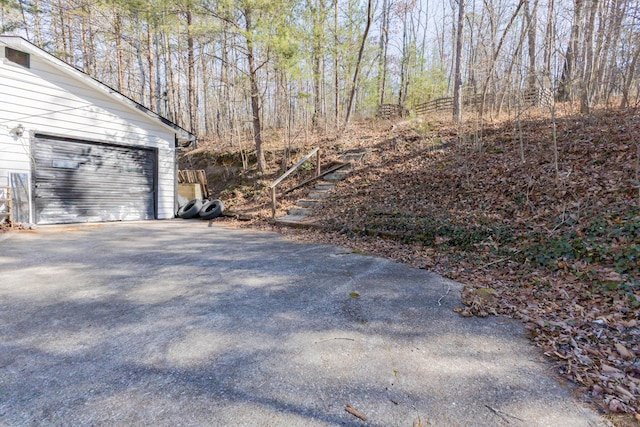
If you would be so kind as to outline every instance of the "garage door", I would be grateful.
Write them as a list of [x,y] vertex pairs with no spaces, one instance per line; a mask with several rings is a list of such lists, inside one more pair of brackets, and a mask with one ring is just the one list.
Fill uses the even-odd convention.
[[40,135],[36,134],[33,141],[32,148],[34,164],[35,208],[36,222],[42,224],[155,219],[156,161],[156,150],[135,148]]

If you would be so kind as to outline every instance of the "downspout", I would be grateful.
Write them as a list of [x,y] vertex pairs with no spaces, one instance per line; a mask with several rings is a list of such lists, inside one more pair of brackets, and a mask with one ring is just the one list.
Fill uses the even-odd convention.
[[174,133],[174,148],[175,146],[174,153],[174,218],[179,209],[178,192],[178,155],[180,148],[179,144],[178,135]]

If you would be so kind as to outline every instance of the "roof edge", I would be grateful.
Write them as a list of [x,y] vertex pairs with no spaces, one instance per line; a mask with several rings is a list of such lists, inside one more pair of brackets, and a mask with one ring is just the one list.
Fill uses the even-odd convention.
[[21,36],[7,35],[0,35],[0,42],[10,47],[17,46],[50,62],[78,78],[82,79],[95,88],[114,98],[123,104],[157,121],[162,125],[170,128],[177,133],[179,140],[192,142],[196,140],[196,135],[164,117],[154,112],[148,108],[74,66],[65,62],[44,50]]

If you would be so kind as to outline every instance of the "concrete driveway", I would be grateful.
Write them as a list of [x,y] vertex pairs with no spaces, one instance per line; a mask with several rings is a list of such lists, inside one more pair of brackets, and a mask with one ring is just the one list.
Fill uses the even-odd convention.
[[[459,285],[429,272],[330,246],[299,244],[285,241],[278,234],[234,229],[198,221],[158,221],[49,228],[0,236],[0,425],[307,426],[599,426],[597,415],[576,401],[568,390],[552,378],[553,369],[527,341],[519,324],[504,318],[464,319],[451,310],[459,301]],[[344,410],[349,404],[365,421]]]

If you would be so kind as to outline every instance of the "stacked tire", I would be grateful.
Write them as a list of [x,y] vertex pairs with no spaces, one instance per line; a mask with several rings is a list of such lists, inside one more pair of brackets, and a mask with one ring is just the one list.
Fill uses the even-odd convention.
[[195,199],[190,201],[181,207],[176,214],[179,218],[190,219],[198,217],[204,220],[211,220],[222,215],[224,208],[222,201],[215,199],[204,202],[198,199]]
[[178,210],[177,215],[179,218],[188,219],[194,218],[198,216],[199,212],[203,205],[202,201],[198,199],[195,199],[190,201],[184,205]]
[[198,215],[205,220],[210,220],[219,217],[224,212],[224,207],[222,201],[217,199],[213,199],[203,204],[199,211]]

